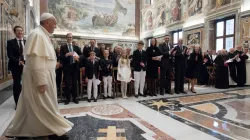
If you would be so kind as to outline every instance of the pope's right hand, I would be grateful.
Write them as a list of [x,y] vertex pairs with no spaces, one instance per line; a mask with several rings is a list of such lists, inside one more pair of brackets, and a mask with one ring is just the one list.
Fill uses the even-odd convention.
[[38,89],[40,93],[45,93],[46,87],[46,85],[42,85],[37,87],[39,88]]
[[66,57],[71,56],[75,55],[74,54],[73,52],[68,52],[67,54],[66,52]]

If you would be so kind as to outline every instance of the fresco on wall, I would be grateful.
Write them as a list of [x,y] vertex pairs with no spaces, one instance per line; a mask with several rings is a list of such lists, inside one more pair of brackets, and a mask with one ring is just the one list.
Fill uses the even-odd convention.
[[88,34],[102,34],[122,36],[135,36],[135,0],[76,0],[49,0],[48,7],[49,5],[49,12],[53,13],[57,19],[58,25],[57,31],[67,31],[83,33]]
[[188,12],[189,16],[194,16],[194,15],[202,13],[202,0],[188,0]]
[[240,38],[242,43],[248,45],[248,43],[250,40],[250,16],[246,16],[246,17],[241,18],[240,25],[240,31],[241,29],[240,34]]
[[201,44],[201,32],[194,32],[196,33],[187,34],[187,45],[196,44]]
[[169,5],[170,10],[169,8],[171,15],[170,21],[171,23],[174,22],[182,20],[181,19],[181,0],[170,0],[170,7]]
[[227,4],[231,3],[231,0],[216,0],[216,7],[219,8],[222,6],[226,5]]
[[155,25],[158,27],[161,27],[165,25],[167,20],[166,19],[166,14],[167,16],[166,11],[167,13],[166,9],[166,5],[164,4],[160,6],[157,8],[157,12],[156,16],[157,14],[155,21],[156,21]]

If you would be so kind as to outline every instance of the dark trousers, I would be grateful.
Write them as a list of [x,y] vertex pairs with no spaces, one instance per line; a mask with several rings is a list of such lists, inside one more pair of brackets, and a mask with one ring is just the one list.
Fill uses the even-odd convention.
[[13,70],[11,70],[12,75],[13,79],[13,92],[14,100],[17,106],[18,103],[18,100],[22,89],[21,80],[21,78],[23,70],[23,66],[19,66],[19,67]]
[[65,95],[67,100],[70,101],[71,97],[72,94],[73,99],[76,99],[77,95],[77,91],[78,85],[77,87],[78,75],[79,71],[80,70],[76,69],[76,64],[72,64],[72,66],[71,64],[67,70],[64,70],[64,74],[65,88]]
[[171,91],[171,79],[172,65],[168,65],[167,67],[160,67],[160,83],[161,93],[165,88],[165,92],[166,92],[170,93]]
[[179,60],[180,61],[175,61],[175,91],[184,91],[184,83],[185,69],[186,69],[185,67],[185,63],[183,61]]
[[59,92],[61,87],[62,75],[62,68],[58,68],[56,71],[56,79],[57,89],[58,94]]

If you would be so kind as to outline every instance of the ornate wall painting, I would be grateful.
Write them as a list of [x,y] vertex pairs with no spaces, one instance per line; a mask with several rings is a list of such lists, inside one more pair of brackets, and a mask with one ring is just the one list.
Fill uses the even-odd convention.
[[194,16],[194,15],[202,13],[202,0],[188,0],[188,12],[189,16]]
[[170,23],[177,22],[175,21],[180,21],[181,19],[181,0],[170,0],[170,4],[169,8],[171,8],[169,10],[171,14]]
[[153,28],[153,18],[154,20],[153,16],[153,12],[152,11],[148,11],[146,14],[146,30],[149,31],[147,30],[152,30]]
[[49,0],[48,6],[49,8],[49,12],[53,13],[57,19],[58,23],[58,29],[55,31],[68,31],[89,34],[90,36],[95,34],[103,35],[103,34],[119,36],[135,36],[135,0]]
[[231,0],[216,0],[216,7],[219,8],[227,4],[231,3]]
[[250,36],[250,14],[249,16],[243,17],[241,18],[240,25],[240,39],[243,44],[245,47],[249,46]]
[[158,5],[157,10],[155,22],[155,26],[157,27],[161,27],[165,25],[166,25],[166,13],[167,13],[166,9],[166,5],[164,4],[159,6]]
[[201,44],[201,32],[196,32],[188,34],[187,35],[187,45],[190,45]]

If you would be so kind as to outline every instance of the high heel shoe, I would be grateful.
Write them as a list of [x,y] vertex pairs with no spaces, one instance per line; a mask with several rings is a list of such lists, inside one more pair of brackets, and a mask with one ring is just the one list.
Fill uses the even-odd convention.
[[195,90],[194,92],[192,88],[191,91],[192,93],[196,93]]

